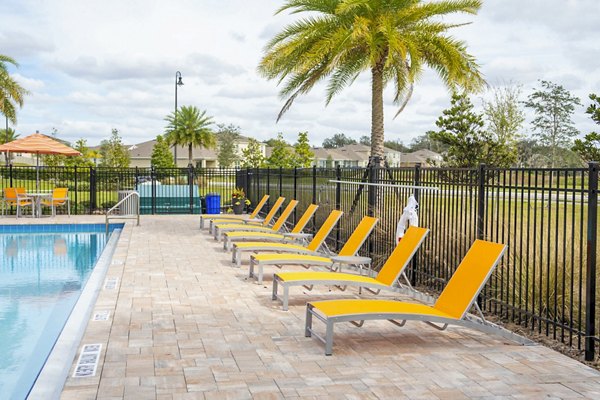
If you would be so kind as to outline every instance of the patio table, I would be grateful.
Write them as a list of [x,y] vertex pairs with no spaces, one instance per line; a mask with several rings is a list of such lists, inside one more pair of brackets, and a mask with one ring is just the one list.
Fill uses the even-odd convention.
[[26,196],[31,198],[33,202],[33,216],[38,218],[42,216],[41,209],[41,200],[44,198],[52,198],[52,192],[28,192],[27,191]]

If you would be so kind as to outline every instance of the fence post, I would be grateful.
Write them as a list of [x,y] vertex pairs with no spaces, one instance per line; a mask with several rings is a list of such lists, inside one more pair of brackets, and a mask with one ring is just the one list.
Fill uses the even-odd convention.
[[[313,165],[312,172],[312,200],[313,204],[317,204],[317,169],[316,165]],[[312,232],[313,236],[316,231],[316,218],[312,218]]]
[[[298,200],[297,191],[297,167],[294,167],[293,186],[293,193],[294,199]],[[297,210],[295,207],[294,212],[294,226],[297,222]]]
[[486,164],[480,164],[478,170],[478,190],[477,197],[478,195],[477,218],[477,239],[484,239],[485,210],[486,201],[485,194],[485,186]]
[[96,210],[97,206],[97,200],[96,177],[96,170],[94,167],[90,167],[90,171],[89,200],[90,203],[89,207],[89,214],[93,214],[94,210]]
[[596,326],[595,328],[596,309],[595,311],[596,295],[597,252],[598,220],[597,216],[598,210],[598,187],[599,165],[597,162],[589,162],[588,179],[589,184],[588,191],[587,252],[586,285],[586,317],[585,340],[585,361],[594,361]]
[[[267,189],[267,193],[271,194],[270,193],[270,169],[268,166],[266,171],[267,173],[267,184],[266,182]],[[269,200],[267,203],[267,212],[269,212],[271,208],[271,201],[270,203],[271,198],[269,198]]]
[[[251,194],[250,175],[250,167],[248,167],[246,168],[245,179],[245,187],[244,187],[246,195],[248,199],[251,199]],[[242,173],[241,169],[240,171],[240,175]]]
[[13,167],[12,163],[10,164],[9,165],[9,187],[13,187]]
[[75,164],[74,169],[74,205],[73,210],[74,214],[78,214],[77,209],[78,211],[78,182],[77,178],[78,174],[77,167]]
[[282,196],[283,194],[283,169],[281,166],[279,169],[279,196]]
[[[409,277],[411,285],[415,286],[417,283],[417,275],[419,266],[419,262],[418,257],[413,257],[412,262],[412,267],[410,271]],[[416,163],[414,169],[413,186],[421,186],[421,163]],[[414,188],[413,194],[415,199],[419,205],[419,210],[423,209],[420,205],[420,189]],[[421,254],[424,252],[422,250]]]
[[[341,207],[341,183],[337,181],[336,185],[335,200],[335,209],[340,211]],[[336,251],[338,251],[340,247],[341,233],[340,225],[336,223]],[[336,167],[336,180],[341,182],[341,166],[338,164]]]
[[193,214],[194,212],[193,208],[194,206],[193,179],[193,170],[194,168],[192,164],[188,164],[188,175],[189,197],[189,202],[190,214],[194,215]]
[[[156,214],[156,178],[155,167],[151,165],[151,171],[150,169],[151,176],[151,180],[152,184],[151,187],[151,209],[152,215]],[[174,171],[177,172],[177,170]]]

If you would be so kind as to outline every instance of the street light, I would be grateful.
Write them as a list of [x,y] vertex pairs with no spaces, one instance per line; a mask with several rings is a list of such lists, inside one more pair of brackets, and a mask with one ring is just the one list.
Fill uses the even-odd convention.
[[[174,122],[174,126],[175,132],[177,129],[177,111],[178,113],[177,100],[178,86],[182,86],[183,85],[181,73],[180,71],[177,71],[175,75],[175,105]],[[177,167],[177,143],[175,143],[173,149],[175,167]]]

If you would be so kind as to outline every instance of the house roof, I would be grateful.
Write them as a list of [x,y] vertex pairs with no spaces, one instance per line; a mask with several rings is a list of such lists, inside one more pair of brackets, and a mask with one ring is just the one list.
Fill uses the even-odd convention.
[[[154,145],[156,144],[156,139],[128,146],[128,149],[131,159],[150,159]],[[217,156],[216,149],[210,149],[195,147],[192,150],[192,158],[195,160],[216,160]],[[177,146],[177,159],[188,159],[188,146]]]

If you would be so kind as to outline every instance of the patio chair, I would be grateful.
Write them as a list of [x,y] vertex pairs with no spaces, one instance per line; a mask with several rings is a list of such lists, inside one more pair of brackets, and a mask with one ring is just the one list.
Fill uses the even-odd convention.
[[262,222],[245,220],[238,223],[230,222],[212,224],[214,233],[215,240],[220,241],[222,237],[223,232],[230,231],[241,230],[241,228],[249,226],[257,226],[268,227],[285,200],[285,197],[279,197],[272,207],[268,214],[267,214]]
[[[200,229],[204,229],[204,225],[205,221],[211,221],[216,219],[220,219],[225,221],[230,220],[234,221],[239,220],[245,219],[247,215],[223,214],[201,214],[200,217]],[[263,207],[266,203],[270,195],[264,195],[257,205],[253,211],[247,218],[251,220],[256,218]]]
[[263,278],[263,268],[267,265],[272,265],[280,268],[284,265],[301,265],[308,269],[311,266],[323,266],[333,270],[337,264],[337,270],[341,270],[343,264],[359,266],[361,268],[366,265],[371,263],[371,259],[367,257],[356,257],[357,253],[378,222],[378,218],[365,216],[358,225],[348,239],[338,254],[333,256],[302,254],[278,253],[280,254],[257,254],[251,255],[250,260],[249,277],[254,277],[254,267],[258,266],[258,274],[257,279],[259,284],[262,284]]
[[5,210],[8,211],[8,208],[14,206],[16,207],[16,219],[21,215],[21,211],[23,207],[31,207],[32,217],[34,214],[34,202],[31,198],[27,196],[26,189],[21,187],[17,188],[10,187],[3,189],[2,208],[2,215],[5,215]]
[[[232,214],[228,214],[209,220],[209,234],[214,235],[215,233],[215,227],[217,224],[238,223],[242,223],[261,224],[265,218],[261,218],[258,214],[258,212],[254,212],[247,218],[237,218],[231,219]],[[261,208],[264,208],[264,204],[266,204],[266,198],[262,206],[261,204]],[[279,200],[281,197],[276,200],[275,205]]]
[[[392,300],[370,299],[355,299],[316,301],[307,303],[305,330],[305,337],[315,336],[325,343],[325,355],[332,355],[334,327],[337,322],[350,322],[359,327],[367,320],[387,320],[399,326],[404,326],[407,320],[415,320],[422,321],[440,330],[444,330],[450,324],[469,327],[497,334],[498,327],[492,329],[493,325],[485,320],[476,302],[476,298],[506,250],[506,245],[480,240],[476,240],[467,253],[446,286],[433,306]],[[324,337],[314,331],[312,325],[313,317],[325,323],[326,329]],[[473,305],[482,319],[477,323],[473,318],[468,318],[468,312]]]
[[252,232],[244,231],[240,232],[236,231],[224,233],[224,249],[228,251],[231,249],[233,242],[240,241],[255,241],[259,240],[264,241],[279,241],[281,242],[287,239],[292,240],[303,240],[311,237],[306,233],[301,232],[308,223],[318,208],[319,206],[312,203],[305,211],[293,228],[289,233],[276,233],[281,229],[275,229],[282,218],[280,217],[277,222],[273,227],[274,232]]
[[68,216],[70,217],[70,200],[68,196],[68,188],[54,188],[51,197],[47,198],[42,198],[40,204],[43,206],[51,207],[52,211],[52,216],[56,216],[56,208],[60,206],[66,205],[67,207]]
[[282,211],[279,217],[272,226],[264,226],[263,224],[257,225],[240,223],[242,224],[226,223],[227,227],[227,231],[223,233],[223,229],[220,230],[219,240],[224,237],[228,233],[244,233],[255,232],[272,233],[285,232],[285,224],[299,202],[296,200],[291,200],[287,207]]
[[[396,285],[401,285],[399,280],[402,275],[408,286],[412,288],[404,270],[411,260],[429,233],[429,229],[412,226],[406,232],[402,239],[390,255],[376,277],[372,277],[354,274],[336,272],[322,271],[279,272],[274,275],[272,300],[282,300],[284,310],[288,310],[289,287],[294,286],[303,286],[309,290],[315,285],[324,285],[335,286],[343,290],[348,286],[356,286],[366,289],[377,295],[380,290],[394,290]],[[283,296],[278,295],[278,286],[283,287]]]
[[233,244],[232,262],[233,266],[241,267],[242,252],[272,251],[279,252],[303,254],[312,254],[316,255],[323,254],[318,251],[325,246],[325,240],[341,217],[344,212],[337,210],[333,210],[328,217],[323,223],[310,242],[306,245],[290,243],[274,243],[263,241],[236,243]]

